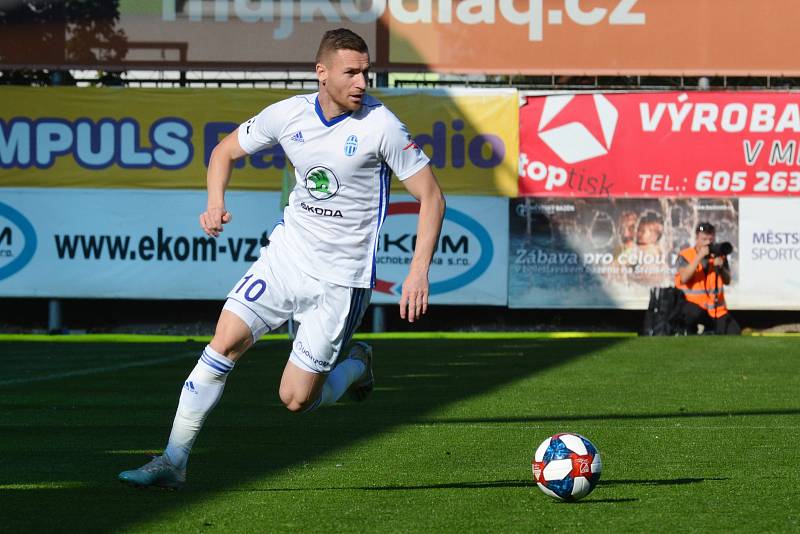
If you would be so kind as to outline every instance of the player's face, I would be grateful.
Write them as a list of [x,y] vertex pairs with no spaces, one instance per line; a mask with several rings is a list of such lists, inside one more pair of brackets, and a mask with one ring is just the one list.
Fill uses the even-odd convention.
[[317,69],[319,79],[322,84],[322,88],[336,105],[346,111],[354,111],[360,108],[368,84],[369,58],[368,54],[350,50],[340,49],[328,55],[323,62]]

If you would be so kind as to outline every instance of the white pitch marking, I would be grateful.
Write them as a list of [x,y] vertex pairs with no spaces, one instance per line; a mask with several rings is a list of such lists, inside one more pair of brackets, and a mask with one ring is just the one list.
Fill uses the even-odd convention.
[[69,371],[34,377],[4,380],[0,381],[0,386],[22,384],[68,378],[121,370],[131,368],[142,367],[184,359],[195,353],[187,353],[178,355],[141,361],[128,362],[120,364]]

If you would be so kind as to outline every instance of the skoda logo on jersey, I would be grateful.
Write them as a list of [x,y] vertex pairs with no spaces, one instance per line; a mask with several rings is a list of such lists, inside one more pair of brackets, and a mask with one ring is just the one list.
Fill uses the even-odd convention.
[[0,202],[0,281],[11,276],[24,268],[32,258],[37,246],[37,237],[32,224],[24,215],[10,206]]
[[344,146],[344,150],[345,154],[349,157],[353,156],[356,152],[358,148],[358,139],[356,135],[350,135],[347,139]]
[[333,171],[325,167],[317,166],[310,169],[305,176],[305,186],[310,195],[317,200],[327,200],[333,197],[338,193],[339,187],[339,182]]

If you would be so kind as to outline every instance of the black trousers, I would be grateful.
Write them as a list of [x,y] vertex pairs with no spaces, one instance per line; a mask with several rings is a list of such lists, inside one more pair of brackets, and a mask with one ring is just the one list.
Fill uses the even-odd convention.
[[681,309],[681,317],[690,335],[696,334],[698,329],[698,324],[704,324],[704,334],[713,333],[719,335],[740,335],[741,329],[739,325],[729,312],[718,319],[710,316],[706,310],[696,304],[684,300]]

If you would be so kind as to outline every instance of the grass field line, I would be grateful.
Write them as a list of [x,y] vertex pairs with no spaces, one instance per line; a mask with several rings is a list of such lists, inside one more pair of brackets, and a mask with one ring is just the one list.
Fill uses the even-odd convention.
[[93,367],[76,370],[58,372],[44,375],[31,377],[0,380],[0,386],[15,385],[69,378],[109,372],[113,372],[125,369],[143,367],[185,359],[192,355],[196,357],[196,352],[187,352],[180,354],[166,357],[144,360],[128,362],[123,362],[112,365]]
[[91,486],[85,482],[75,481],[66,481],[62,482],[51,482],[31,483],[9,484],[0,484],[0,491],[19,490],[25,491],[28,490],[42,490],[65,489],[72,489],[87,488]]

